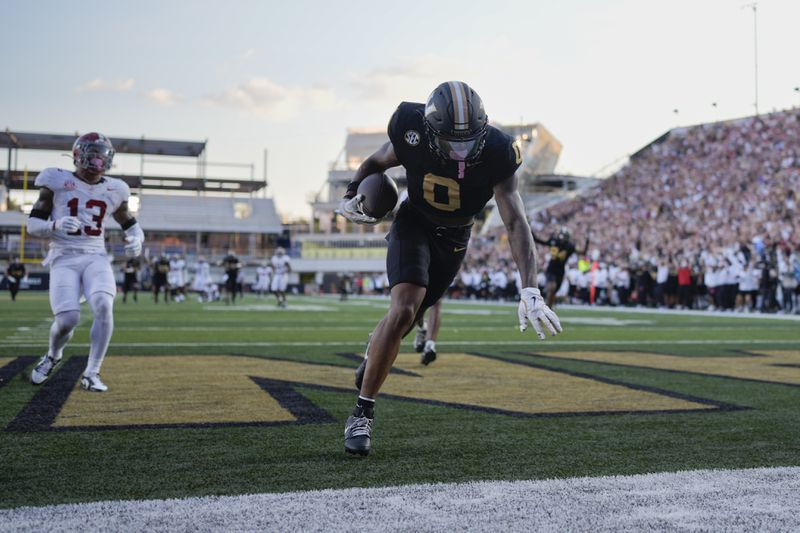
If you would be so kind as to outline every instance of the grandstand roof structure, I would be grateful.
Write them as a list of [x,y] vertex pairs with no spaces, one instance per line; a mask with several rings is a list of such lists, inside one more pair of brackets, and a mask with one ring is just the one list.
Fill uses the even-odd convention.
[[[203,191],[249,194],[263,189],[266,185],[265,180],[232,178],[208,177],[205,170],[209,165],[249,167],[247,165],[225,164],[212,164],[205,161],[207,141],[196,141],[151,139],[143,136],[139,138],[109,137],[118,154],[146,156],[159,156],[197,159],[198,172],[196,176],[125,174],[110,172],[109,175],[123,180],[132,188],[154,190]],[[0,175],[0,183],[4,183],[9,190],[22,190],[25,186],[25,171],[17,168],[11,153],[20,150],[29,150],[70,152],[78,133],[66,134],[20,132],[7,129],[0,132],[0,148],[8,149],[8,163]],[[28,176],[35,176],[39,171],[29,171]]]
[[[117,153],[152,155],[200,157],[206,148],[206,142],[163,140],[158,139],[109,137]],[[74,141],[79,134],[58,134],[18,132],[7,130],[0,132],[0,148],[34,150],[71,151]]]

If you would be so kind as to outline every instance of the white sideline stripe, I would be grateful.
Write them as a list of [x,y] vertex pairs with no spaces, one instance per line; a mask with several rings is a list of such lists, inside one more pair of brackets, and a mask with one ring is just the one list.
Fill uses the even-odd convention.
[[355,531],[654,531],[674,530],[797,531],[800,527],[797,498],[800,491],[800,467],[735,470],[706,470],[669,473],[552,480],[419,485],[366,489],[360,488],[251,495],[139,501],[112,501],[0,510],[0,523],[4,531]]
[[[551,340],[551,344],[543,344],[539,341],[531,340],[529,335],[529,340],[511,341],[481,341],[473,340],[451,341],[437,341],[437,346],[527,346],[533,348],[544,346],[595,346],[602,345],[606,346],[673,345],[755,345],[759,344],[772,345],[800,345],[800,339],[794,340],[759,339],[733,340],[652,340],[648,341],[632,340],[589,340],[573,341]],[[288,346],[293,347],[347,347],[358,346],[363,347],[363,340],[333,342],[297,341],[208,342],[112,342],[112,346],[137,348],[138,347],[270,347]],[[36,343],[21,343],[0,341],[0,347],[37,347],[46,346],[46,340]],[[78,347],[89,347],[90,343],[70,343],[69,346]]]

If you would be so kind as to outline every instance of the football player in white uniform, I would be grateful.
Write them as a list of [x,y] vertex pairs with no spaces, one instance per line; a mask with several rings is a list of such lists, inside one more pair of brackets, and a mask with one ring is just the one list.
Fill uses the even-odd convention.
[[291,269],[290,258],[285,252],[285,248],[278,247],[274,255],[271,259],[271,263],[273,270],[273,275],[270,287],[271,292],[275,293],[277,300],[278,307],[286,307],[286,292],[288,281],[288,276]]
[[169,262],[168,284],[171,292],[173,301],[177,302],[181,302],[185,300],[185,292],[186,278],[185,274],[186,262],[179,254],[173,254]]
[[256,291],[259,298],[263,297],[270,289],[273,270],[269,263],[265,259],[256,271],[256,283],[253,289]]
[[31,374],[31,382],[37,386],[47,380],[61,361],[64,349],[80,319],[80,296],[86,297],[94,318],[90,333],[91,342],[88,363],[81,379],[82,389],[103,393],[108,388],[99,378],[100,368],[107,351],[113,329],[113,303],[116,292],[116,281],[106,253],[104,238],[105,214],[110,212],[125,232],[125,254],[131,258],[141,254],[144,233],[128,209],[129,187],[124,181],[103,175],[111,166],[115,151],[110,141],[100,133],[88,133],[78,138],[73,145],[74,172],[57,168],[47,168],[36,177],[35,184],[42,189],[27,221],[27,231],[35,236],[51,238],[50,250],[43,264],[50,266],[50,283],[49,294],[54,320],[50,329],[49,348]]
[[209,288],[212,284],[210,265],[203,256],[200,256],[195,267],[195,274],[192,286],[192,290],[198,293],[198,300],[201,304],[204,300],[204,296],[206,301],[212,301],[212,296],[210,293]]

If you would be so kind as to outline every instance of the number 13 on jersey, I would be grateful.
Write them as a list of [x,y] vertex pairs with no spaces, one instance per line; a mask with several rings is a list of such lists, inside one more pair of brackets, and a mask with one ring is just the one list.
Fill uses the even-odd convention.
[[[92,220],[95,226],[83,226],[83,233],[89,236],[98,236],[102,234],[102,225],[107,209],[107,203],[101,200],[89,199],[85,205],[85,210],[92,210]],[[69,208],[70,216],[79,217],[79,198],[73,198],[66,203]],[[81,235],[81,230],[79,229],[73,232],[68,235]]]

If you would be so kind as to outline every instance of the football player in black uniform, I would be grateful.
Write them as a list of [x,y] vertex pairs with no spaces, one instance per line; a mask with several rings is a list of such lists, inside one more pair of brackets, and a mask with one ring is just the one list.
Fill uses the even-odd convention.
[[126,262],[122,270],[124,275],[123,280],[123,303],[127,303],[127,297],[129,292],[133,291],[133,298],[134,302],[138,302],[138,272],[140,268],[139,257],[130,257]]
[[374,224],[378,220],[364,214],[361,204],[363,196],[357,194],[358,183],[367,176],[400,165],[405,166],[409,196],[398,209],[388,235],[387,270],[391,291],[390,309],[373,331],[365,359],[356,374],[361,389],[356,406],[345,427],[345,451],[364,456],[370,452],[375,399],[397,356],[401,340],[415,325],[427,309],[441,298],[458,272],[465,255],[474,218],[494,195],[502,219],[508,231],[512,254],[519,269],[523,285],[518,315],[520,330],[526,331],[529,320],[541,339],[546,328],[553,336],[562,330],[558,318],[546,305],[536,285],[536,254],[531,232],[517,187],[515,172],[522,161],[519,145],[499,130],[489,125],[481,98],[466,83],[455,81],[439,84],[425,103],[402,102],[391,118],[388,127],[389,141],[364,161],[357,170],[338,211],[352,222]]
[[164,293],[164,302],[169,303],[169,291],[167,283],[167,274],[168,276],[170,266],[168,257],[165,255],[161,255],[153,262],[152,288],[155,303],[158,303],[159,294],[163,291]]
[[225,300],[226,304],[235,303],[238,291],[239,277],[239,273],[243,266],[238,258],[234,253],[233,250],[229,250],[228,254],[223,258],[222,265],[225,272],[225,287],[226,291]]
[[555,296],[562,284],[568,259],[576,252],[580,255],[585,255],[589,249],[590,239],[587,235],[587,237],[583,251],[577,251],[575,243],[572,241],[570,233],[566,227],[561,227],[559,232],[554,234],[547,240],[542,240],[533,235],[534,241],[538,244],[549,247],[550,253],[550,258],[546,270],[546,283],[547,303],[548,307],[553,308],[555,304]]
[[8,287],[12,301],[15,301],[23,278],[25,277],[26,271],[24,264],[21,263],[17,257],[14,260],[10,262],[6,270],[6,275],[8,282]]

